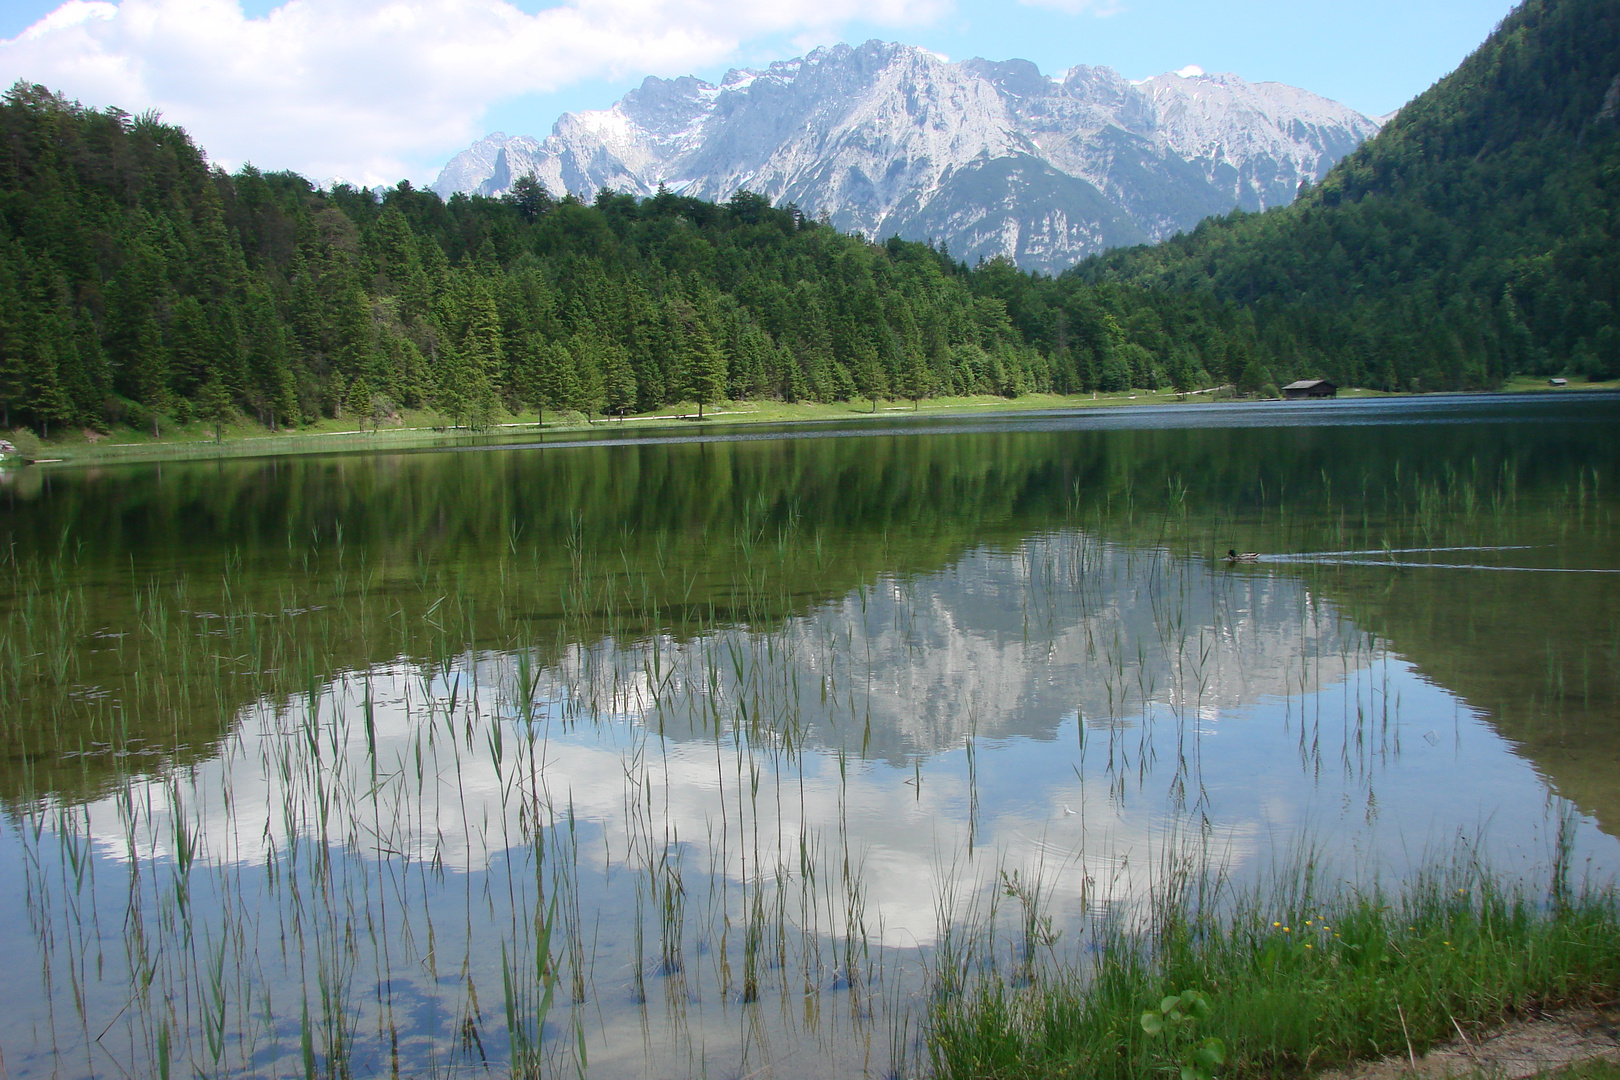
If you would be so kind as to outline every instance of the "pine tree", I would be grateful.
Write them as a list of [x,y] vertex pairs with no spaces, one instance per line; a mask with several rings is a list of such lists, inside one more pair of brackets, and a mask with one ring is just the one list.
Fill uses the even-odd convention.
[[932,382],[926,357],[920,347],[909,347],[904,351],[900,378],[901,393],[913,402],[914,410],[920,407],[920,400],[930,395],[932,388]]
[[27,374],[26,347],[21,331],[22,303],[16,292],[6,261],[0,257],[0,430],[11,430],[13,410],[21,414],[27,402]]
[[137,317],[134,333],[135,352],[126,371],[135,399],[153,409],[154,438],[158,435],[156,413],[169,409],[171,401],[169,382],[169,360],[155,319],[148,313]]
[[698,406],[698,418],[702,420],[704,406],[722,400],[726,387],[727,364],[725,356],[716,346],[707,326],[701,318],[694,318],[686,328],[686,365],[689,393]]
[[575,409],[582,395],[576,360],[572,351],[559,342],[552,342],[542,357],[542,376],[547,399],[554,409]]
[[359,423],[363,432],[366,419],[373,413],[373,392],[364,375],[358,375],[349,386],[346,398],[346,407]]
[[177,389],[183,396],[191,396],[209,377],[216,365],[213,335],[202,303],[195,296],[183,298],[174,305],[169,331],[173,342],[173,373]]
[[637,384],[627,351],[617,344],[608,344],[603,351],[603,380],[605,404],[605,411],[618,415],[622,419],[625,413],[633,409],[637,399]]
[[219,373],[215,372],[212,377],[199,388],[197,396],[197,415],[206,422],[211,423],[214,428],[217,442],[223,442],[223,429],[233,416],[235,411],[230,395]]
[[855,341],[851,374],[858,392],[871,399],[873,413],[877,411],[880,397],[887,393],[887,383],[875,348],[867,338],[861,337]]
[[462,376],[465,380],[466,417],[468,425],[480,431],[494,424],[499,404],[496,389],[499,373],[503,365],[502,339],[496,308],[487,286],[481,279],[474,286],[467,309],[467,328],[459,351]]
[[351,282],[342,298],[334,306],[331,316],[331,333],[335,364],[350,377],[367,373],[377,367],[375,333],[370,300],[357,281]]
[[150,410],[154,438],[160,435],[158,415],[171,405],[170,356],[155,314],[160,302],[167,300],[166,263],[155,240],[156,222],[151,222],[144,233],[131,239],[126,263],[111,290],[108,314],[110,355],[120,374],[119,381],[125,392]]
[[63,342],[63,335],[50,332],[56,327],[46,326],[37,329],[31,357],[27,367],[30,408],[40,425],[42,437],[48,438],[51,423],[64,424],[75,418],[73,404],[63,388],[60,377],[58,348]]
[[593,412],[601,410],[605,404],[604,361],[600,339],[594,335],[576,333],[570,338],[567,351],[569,358],[567,385],[567,406],[585,414],[588,421]]
[[273,385],[272,430],[275,424],[274,417],[278,416],[289,426],[296,425],[302,418],[302,412],[299,401],[297,378],[291,369],[283,367],[279,372]]
[[288,333],[270,297],[263,290],[253,290],[245,302],[246,335],[245,386],[242,397],[258,415],[259,421],[272,430],[283,424],[294,425],[300,419],[296,389],[296,380],[292,373]]
[[545,409],[549,403],[544,384],[542,351],[550,347],[542,336],[537,333],[530,333],[525,337],[521,348],[514,350],[512,361],[514,372],[514,389],[518,400],[535,408],[537,415],[537,427],[543,427]]
[[466,361],[460,349],[444,347],[439,351],[438,364],[438,384],[434,398],[434,406],[449,422],[451,427],[463,427],[468,425],[473,409],[473,368]]
[[551,209],[554,203],[543,184],[532,171],[513,181],[510,193],[507,198],[511,200],[525,220],[532,222]]
[[778,346],[778,367],[784,374],[782,391],[784,400],[790,403],[795,403],[808,399],[809,389],[797,356],[785,343]]

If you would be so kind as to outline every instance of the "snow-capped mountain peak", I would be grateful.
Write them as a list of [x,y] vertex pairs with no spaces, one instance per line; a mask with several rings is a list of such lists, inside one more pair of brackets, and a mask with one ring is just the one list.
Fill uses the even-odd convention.
[[1256,209],[1290,200],[1303,178],[1313,180],[1378,127],[1378,122],[1303,90],[1187,68],[1133,84],[1109,68],[1077,65],[1053,80],[1025,60],[950,62],[926,50],[892,42],[829,46],[761,69],[733,69],[716,85],[694,78],[648,78],[610,108],[563,115],[544,140],[492,133],[449,161],[433,188],[440,192],[500,193],[531,171],[556,195],[569,190],[588,198],[602,187],[650,196],[661,185],[703,198],[726,199],[742,186],[869,235],[943,239],[961,257],[1009,255],[1027,267],[1053,271],[1103,247],[1160,238],[1235,205]]

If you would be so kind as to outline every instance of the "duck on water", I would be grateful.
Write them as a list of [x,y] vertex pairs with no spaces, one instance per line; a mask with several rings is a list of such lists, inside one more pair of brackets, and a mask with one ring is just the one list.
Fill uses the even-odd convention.
[[1223,560],[1229,563],[1252,562],[1257,562],[1260,556],[1258,552],[1239,553],[1234,549],[1230,549]]

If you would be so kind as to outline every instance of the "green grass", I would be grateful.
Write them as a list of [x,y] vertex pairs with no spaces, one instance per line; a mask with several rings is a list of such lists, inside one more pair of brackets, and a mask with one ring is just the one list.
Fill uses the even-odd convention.
[[[258,457],[353,451],[406,450],[475,443],[489,445],[563,433],[607,432],[619,428],[644,429],[697,422],[695,404],[676,404],[653,413],[588,420],[579,413],[547,414],[542,427],[534,413],[505,414],[494,428],[479,432],[446,428],[444,419],[430,410],[408,410],[378,427],[328,418],[297,428],[272,432],[245,417],[225,426],[217,438],[214,426],[198,421],[183,425],[166,422],[157,436],[150,429],[121,427],[105,433],[78,428],[60,429],[47,440],[21,428],[5,435],[40,464],[85,465],[227,457]],[[824,422],[916,416],[973,415],[1002,411],[1211,402],[1216,398],[1207,392],[1182,397],[1173,391],[1132,390],[1128,392],[1072,395],[1030,394],[1010,399],[992,395],[929,398],[919,403],[883,399],[874,410],[871,400],[824,403],[745,401],[720,403],[706,410],[703,422],[716,424]],[[1549,390],[1544,379],[1518,378],[1503,389],[1518,392]],[[1348,387],[1340,391],[1339,398],[1401,396]],[[1620,382],[1578,385],[1590,389],[1620,389]]]
[[[447,428],[445,419],[431,410],[404,410],[393,420],[376,427],[349,419],[323,419],[300,427],[273,432],[242,416],[217,434],[213,425],[198,420],[182,425],[165,419],[158,435],[148,428],[119,427],[105,433],[74,427],[59,429],[47,440],[23,428],[4,434],[30,457],[47,464],[87,464],[222,457],[249,457],[368,450],[414,449],[473,442],[496,443],[548,433],[602,431],[622,426],[643,428],[697,422],[697,405],[683,402],[651,413],[589,420],[579,413],[547,413],[542,427],[533,412],[505,414],[494,428],[480,432]],[[723,402],[707,408],[703,420],[717,424],[843,421],[912,415],[974,415],[995,411],[1214,402],[1220,395],[1207,391],[1181,396],[1171,390],[1137,390],[1127,392],[1065,395],[1040,393],[1008,398],[992,395],[929,398],[918,403],[886,399],[820,403],[790,403],[772,400]],[[1516,376],[1502,385],[1502,391],[1512,393],[1620,389],[1620,379],[1596,384],[1573,380],[1564,388],[1551,388],[1544,377]],[[1360,388],[1341,388],[1340,399],[1407,396]]]
[[[395,420],[376,427],[349,419],[323,419],[300,427],[273,432],[242,416],[216,434],[214,426],[197,420],[182,426],[166,420],[156,436],[150,428],[119,427],[105,433],[74,427],[59,429],[47,440],[23,429],[4,434],[30,457],[47,464],[92,464],[225,457],[253,457],[332,452],[418,449],[444,445],[485,444],[526,440],[544,434],[593,432],[697,423],[695,403],[681,403],[646,414],[587,420],[581,413],[547,413],[542,428],[533,412],[505,414],[494,428],[479,432],[446,428],[446,420],[431,410],[403,410]],[[1168,389],[1089,394],[1029,394],[1010,399],[994,395],[930,398],[917,403],[901,400],[862,400],[825,403],[790,403],[770,400],[722,402],[705,410],[704,424],[783,423],[894,419],[910,416],[979,415],[988,412],[1210,402],[1218,396],[1207,391],[1183,397]],[[1353,398],[1390,396],[1375,391],[1345,388],[1339,396]]]
[[1505,392],[1559,391],[1564,392],[1590,390],[1609,390],[1620,389],[1620,380],[1614,380],[1591,382],[1580,376],[1569,376],[1566,386],[1558,387],[1550,385],[1548,376],[1517,375],[1507,379],[1501,388]]
[[[788,679],[804,641],[779,629],[809,598],[844,595],[852,567],[794,519],[774,533],[748,515],[676,551],[595,544],[581,525],[562,539],[529,532],[461,563],[391,566],[337,547],[331,564],[303,560],[291,584],[228,559],[218,582],[176,573],[132,584],[131,607],[112,617],[101,589],[86,589],[64,550],[55,563],[0,552],[13,580],[8,635],[0,634],[0,699],[18,702],[0,721],[20,760],[18,815],[33,825],[32,863],[64,869],[32,878],[31,911],[61,911],[58,971],[84,970],[101,939],[63,896],[95,891],[88,816],[52,832],[41,793],[86,797],[146,785],[145,774],[171,776],[178,807],[208,805],[191,761],[246,752],[230,734],[247,701],[288,722],[267,736],[271,756],[243,758],[246,775],[285,769],[287,835],[325,835],[328,821],[363,824],[390,783],[405,808],[424,806],[423,776],[491,786],[526,809],[501,848],[535,853],[533,862],[505,861],[510,907],[500,912],[498,977],[444,991],[446,1015],[466,1010],[460,1045],[502,1032],[471,1020],[496,986],[513,1076],[560,1072],[545,1047],[543,1013],[574,1026],[594,1006],[596,950],[573,815],[540,791],[549,722],[591,726],[612,718],[622,685],[645,685],[652,699],[647,742],[624,747],[632,804],[651,807],[662,778],[648,768],[653,731],[696,731],[737,756],[735,800],[718,804],[721,837],[734,837],[772,801],[759,781],[804,752],[806,719]],[[965,926],[966,952],[945,945],[923,959],[935,977],[922,1060],[902,1057],[895,1076],[927,1062],[938,1077],[1171,1076],[1186,1048],[1213,1037],[1231,1052],[1221,1076],[1284,1076],[1450,1040],[1453,1024],[1489,1024],[1524,1007],[1609,996],[1620,981],[1620,926],[1612,893],[1574,894],[1558,873],[1533,893],[1480,872],[1465,858],[1398,893],[1317,889],[1323,873],[1307,861],[1241,897],[1207,869],[1176,870],[1154,901],[1083,931],[1053,927],[1044,883],[1013,872],[999,875],[1012,923]],[[346,1076],[363,1026],[393,1035],[392,1005],[360,1014],[369,962],[380,986],[425,958],[356,944],[348,925],[409,925],[433,942],[431,916],[384,883],[408,861],[410,812],[374,818],[378,860],[335,858],[327,844],[289,844],[272,854],[276,882],[257,898],[229,892],[210,910],[213,868],[194,854],[209,841],[197,810],[177,815],[174,883],[152,877],[149,893],[113,887],[106,911],[151,936],[129,962],[128,1060],[166,1076],[171,1061],[253,1062],[252,1042],[292,1023],[305,1070]],[[745,1004],[776,999],[820,1009],[826,971],[860,993],[909,1052],[915,983],[884,990],[882,952],[867,950],[862,869],[834,839],[777,850],[751,880],[710,879],[649,808],[620,864],[636,874],[634,989],[644,1007],[649,984],[684,1003],[691,985]],[[1517,474],[1475,470],[1439,482],[1414,473],[1384,501],[1380,529],[1438,539],[1517,498]],[[1026,544],[1034,624],[1054,626],[1099,562],[1105,541],[1075,531],[1068,540]],[[1156,638],[1181,672],[1188,639],[1179,613],[1199,570],[1150,555]],[[312,959],[274,993],[249,960],[214,943],[262,941],[274,922],[310,927],[292,956]],[[397,679],[413,690],[411,754],[378,757],[371,691]],[[1172,1042],[1145,1032],[1139,1019],[1167,993],[1199,991],[1212,1011]],[[1564,490],[1553,515],[1579,523],[1597,472]],[[480,687],[475,657],[490,648],[513,658],[509,671]],[[1179,527],[1148,509],[1141,544],[1162,543]],[[1344,522],[1296,508],[1295,537]],[[69,694],[80,683],[114,690],[119,708]],[[1095,534],[1138,527],[1110,503]],[[573,644],[614,643],[613,649],[584,648],[570,671],[557,658]],[[168,758],[124,757],[132,735]],[[339,753],[363,723],[367,750]],[[138,823],[139,800],[129,800],[130,852]],[[713,565],[679,553],[725,551]],[[389,658],[409,658],[409,676],[391,672]],[[98,774],[85,748],[108,750]],[[102,1030],[83,1005],[79,1029]],[[404,1023],[417,1040],[445,1035]]]
[[1601,1059],[1592,1059],[1565,1067],[1561,1069],[1540,1074],[1550,1080],[1620,1080],[1620,1063]]
[[[1457,1025],[1492,1025],[1527,1009],[1612,999],[1620,981],[1620,903],[1612,890],[1572,894],[1561,884],[1540,897],[1459,865],[1422,876],[1399,893],[1345,891],[1318,899],[1310,894],[1310,872],[1223,904],[1221,914],[1202,913],[1189,899],[1155,903],[1150,927],[1134,933],[1116,927],[1098,932],[1090,964],[1056,960],[1026,982],[981,976],[963,993],[938,996],[927,1025],[926,1044],[934,1075],[942,1078],[1085,1077],[1116,1078],[1177,1075],[1186,1049],[1211,1036],[1227,1050],[1221,1077],[1293,1076],[1393,1054],[1420,1053],[1455,1037]],[[1212,1012],[1172,1041],[1145,1033],[1141,1014],[1159,1007],[1162,997],[1190,989],[1203,992]]]
[[[480,432],[446,428],[446,420],[431,410],[404,410],[395,420],[376,427],[349,419],[324,419],[300,427],[272,432],[245,417],[225,426],[218,439],[213,425],[197,421],[182,425],[165,420],[157,436],[148,428],[119,427],[105,434],[81,428],[60,429],[44,440],[21,428],[7,436],[30,456],[46,462],[85,463],[232,456],[263,456],[365,449],[406,449],[468,442],[522,439],[539,433],[604,431],[622,426],[646,427],[697,422],[697,405],[686,403],[623,418],[585,417],[578,413],[547,413],[542,428],[535,413],[504,414],[495,428]],[[874,413],[873,402],[791,403],[775,401],[722,402],[705,410],[704,422],[717,424],[854,420],[916,414],[932,415],[1007,410],[1162,403],[1177,400],[1173,391],[1134,390],[1127,393],[1091,395],[1031,394],[1012,399],[991,395],[931,398],[918,403],[880,399]]]

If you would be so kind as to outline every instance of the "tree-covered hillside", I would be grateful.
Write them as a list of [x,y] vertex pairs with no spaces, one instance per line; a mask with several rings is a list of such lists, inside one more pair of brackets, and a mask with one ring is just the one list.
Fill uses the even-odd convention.
[[1110,253],[1085,262],[1074,273],[1083,283],[1122,282],[1180,295],[1205,296],[1251,309],[1272,349],[1351,382],[1430,389],[1486,385],[1506,374],[1579,372],[1610,379],[1620,372],[1620,0],[1525,0],[1458,69],[1405,107],[1385,128],[1287,209],[1208,220],[1192,233],[1156,247]]
[[1131,335],[1149,327],[1120,289],[1086,290],[1063,310],[1056,345],[1037,344],[1013,325],[993,283],[1009,268],[973,271],[926,245],[850,237],[743,192],[722,206],[663,193],[646,201],[604,192],[590,206],[529,184],[503,199],[441,198],[403,183],[389,190],[321,192],[296,175],[212,170],[183,132],[152,117],[90,111],[36,86],[17,85],[0,113],[0,426],[127,423],[154,428],[241,411],[272,428],[342,414],[388,415],[396,406],[435,408],[451,423],[479,426],[520,408],[615,413],[750,397],[817,400],[1150,385],[1167,376]]
[[184,132],[153,117],[88,109],[21,82],[0,102],[0,427],[127,424],[150,429],[244,414],[274,429],[326,417],[391,417],[398,408],[433,408],[449,423],[479,427],[516,411],[631,412],[746,398],[814,400],[1234,384],[1246,392],[1308,374],[1385,389],[1488,388],[1514,372],[1620,374],[1620,0],[1526,0],[1483,47],[1290,208],[1213,220],[1166,244],[1100,256],[1053,280],[999,261],[968,267],[929,245],[851,237],[745,192],[720,205],[663,193],[642,201],[605,191],[590,205],[522,181],[508,197],[450,199],[412,188],[318,191],[298,175],[212,169]]

